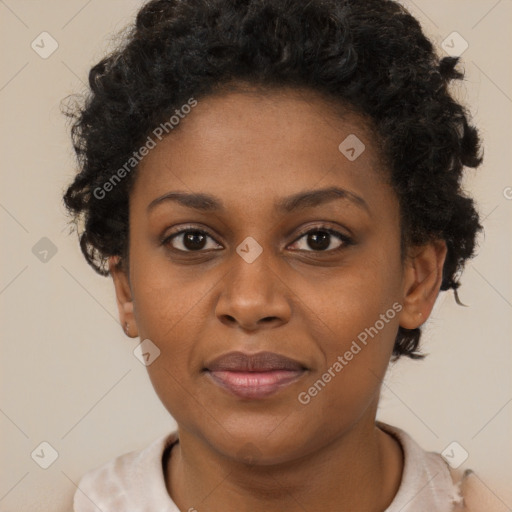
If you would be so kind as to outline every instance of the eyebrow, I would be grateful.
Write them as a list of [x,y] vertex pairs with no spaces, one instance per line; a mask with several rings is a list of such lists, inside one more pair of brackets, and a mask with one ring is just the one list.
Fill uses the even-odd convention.
[[[325,189],[310,190],[298,193],[279,200],[275,205],[275,209],[280,212],[289,213],[296,210],[313,207],[338,199],[349,201],[356,206],[370,213],[369,207],[363,198],[347,190],[337,187],[323,188]],[[199,193],[170,192],[155,199],[148,205],[147,210],[149,212],[162,203],[169,201],[174,201],[186,207],[207,212],[218,211],[225,212],[225,207],[222,201],[218,198],[209,194]]]

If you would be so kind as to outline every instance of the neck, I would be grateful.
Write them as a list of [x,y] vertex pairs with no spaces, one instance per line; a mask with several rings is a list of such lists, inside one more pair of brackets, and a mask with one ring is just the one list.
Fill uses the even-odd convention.
[[376,427],[373,418],[371,422],[359,423],[350,430],[312,454],[284,463],[269,466],[244,463],[227,458],[212,450],[210,446],[187,431],[179,431],[180,442],[174,446],[167,468],[167,488],[177,506],[182,510],[218,512],[228,510],[264,510],[270,512],[300,512],[319,509],[343,511],[364,510],[370,512],[380,512],[389,506],[397,492],[402,477],[403,455],[399,443],[389,435]]

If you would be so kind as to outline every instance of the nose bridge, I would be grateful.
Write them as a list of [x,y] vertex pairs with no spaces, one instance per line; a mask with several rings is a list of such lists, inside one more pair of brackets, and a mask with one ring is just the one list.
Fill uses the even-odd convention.
[[280,323],[288,321],[290,314],[290,308],[284,288],[272,262],[272,254],[270,250],[263,248],[253,237],[248,237],[238,245],[229,262],[230,271],[224,280],[216,309],[217,316],[222,322],[236,323],[245,328],[255,328],[258,324],[271,322]]
[[271,298],[275,284],[272,281],[277,278],[274,273],[270,270],[271,262],[271,255],[269,249],[265,249],[253,237],[247,237],[237,246],[236,251],[230,262],[233,280],[228,279],[228,283],[233,285],[227,290],[233,298],[237,297],[246,301],[259,301],[264,300],[268,302]]
[[232,279],[228,279],[233,285],[229,292],[236,292],[244,295],[257,297],[258,296],[269,298],[268,295],[272,286],[270,282],[275,275],[270,276],[269,261],[269,256],[268,251],[261,251],[260,255],[256,249],[247,244],[240,244],[230,263]]

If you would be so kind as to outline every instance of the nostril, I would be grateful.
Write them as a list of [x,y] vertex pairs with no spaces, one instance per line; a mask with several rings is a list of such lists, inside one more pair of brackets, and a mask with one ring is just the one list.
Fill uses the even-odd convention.
[[233,316],[229,315],[224,315],[224,319],[228,321],[230,323],[236,322],[236,320]]

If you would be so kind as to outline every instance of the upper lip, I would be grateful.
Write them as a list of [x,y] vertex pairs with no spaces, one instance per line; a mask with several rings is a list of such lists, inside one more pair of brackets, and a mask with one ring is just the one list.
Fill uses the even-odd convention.
[[220,356],[205,365],[205,369],[211,371],[223,371],[258,372],[282,370],[295,371],[301,371],[307,369],[304,365],[290,358],[271,352],[261,352],[253,354],[249,354],[238,351],[234,351]]

